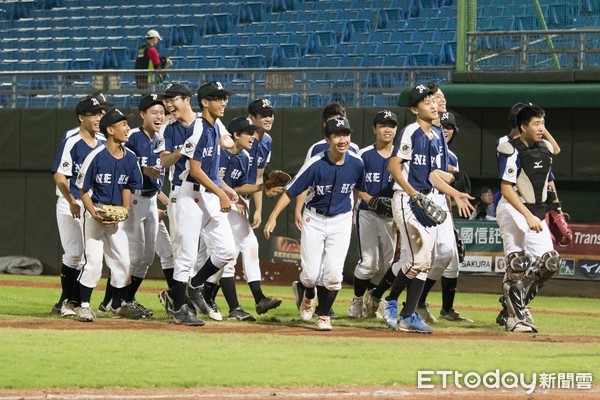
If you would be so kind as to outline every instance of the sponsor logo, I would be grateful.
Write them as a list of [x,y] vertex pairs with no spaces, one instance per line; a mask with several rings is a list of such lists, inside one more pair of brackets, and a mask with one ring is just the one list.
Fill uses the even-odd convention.
[[492,256],[466,256],[465,259],[461,265],[460,270],[468,272],[492,272]]
[[560,270],[559,275],[573,276],[575,273],[575,259],[567,258],[563,258],[562,260],[561,258]]
[[600,260],[579,260],[579,266],[578,270],[583,276],[594,278],[600,276]]

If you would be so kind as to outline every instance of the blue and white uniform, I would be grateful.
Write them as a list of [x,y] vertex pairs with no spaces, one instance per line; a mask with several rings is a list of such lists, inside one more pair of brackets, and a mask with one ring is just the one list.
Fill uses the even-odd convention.
[[248,184],[256,184],[258,169],[264,169],[270,161],[273,141],[271,136],[265,132],[261,140],[255,139],[251,148],[248,152],[250,160],[248,180]]
[[[329,144],[325,138],[313,144],[308,150],[305,160],[306,162],[316,155],[329,150]],[[359,146],[351,142],[348,151],[358,154],[359,150]]]
[[[458,253],[454,231],[454,223],[451,210],[449,208],[446,195],[435,190],[433,195],[436,203],[446,211],[448,216],[443,223],[437,226],[437,236],[434,249],[428,278],[435,281],[439,280],[442,275],[447,278],[457,278],[459,274],[459,264]],[[458,170],[458,159],[448,148],[446,140],[443,131],[434,126],[431,130],[435,133],[433,142],[439,151],[437,169],[448,172],[448,165],[452,165]]]
[[[133,191],[131,195],[131,202],[129,210],[129,216],[124,225],[129,241],[129,249],[131,268],[131,276],[143,279],[154,259],[156,240],[159,227],[157,204],[157,195],[161,190],[164,179],[162,175],[159,179],[153,179],[143,173],[143,180],[142,189]],[[152,138],[138,127],[129,132],[129,136],[125,146],[136,155],[141,171],[144,167],[157,168],[163,171],[159,156],[155,152],[160,137],[155,134]]]
[[[377,274],[378,280],[373,283],[378,283],[393,261],[395,251],[396,235],[393,229],[393,218],[379,216],[374,212],[368,209],[368,204],[360,199],[357,205],[356,224],[360,258],[354,272],[355,277],[362,280],[372,280]],[[393,198],[393,178],[387,170],[390,158],[382,156],[375,146],[371,145],[359,151],[359,155],[363,160],[365,168],[365,181],[366,193],[374,197],[382,197]]]
[[[436,227],[426,228],[415,218],[409,205],[410,197],[399,184],[395,181],[392,208],[395,222],[400,231],[402,247],[399,261],[392,266],[396,275],[400,269],[410,279],[416,278],[426,280],[431,264],[431,257],[437,235]],[[438,169],[442,158],[439,149],[440,144],[433,130],[427,135],[416,122],[405,127],[397,137],[392,155],[402,159],[401,172],[413,188],[429,198],[433,198],[433,184],[429,177],[431,171]]]
[[[101,204],[116,205],[123,205],[122,193],[125,188],[133,192],[142,188],[142,175],[134,153],[122,145],[123,157],[119,159],[114,157],[104,145],[97,148],[87,156],[77,178],[77,187],[89,193],[94,206]],[[103,256],[111,272],[111,285],[116,288],[122,288],[130,284],[129,246],[126,232],[123,228],[123,222],[107,225],[97,222],[86,210],[84,225],[85,251],[85,262],[79,280],[82,285],[89,288],[95,288],[101,276]]]
[[353,153],[347,151],[343,165],[337,165],[331,162],[326,152],[321,152],[305,163],[291,182],[287,185],[286,190],[290,197],[295,197],[310,188],[313,195],[306,198],[302,224],[301,255],[302,271],[299,278],[305,287],[310,288],[321,285],[331,291],[341,290],[344,263],[351,238],[352,224],[353,190],[366,191],[363,159]]
[[235,248],[233,236],[226,213],[221,212],[220,201],[216,194],[209,192],[190,175],[190,167],[189,158],[201,162],[201,170],[220,188],[222,183],[219,176],[220,158],[220,124],[211,125],[203,118],[199,118],[194,122],[192,135],[186,140],[181,149],[182,158],[185,162],[185,169],[179,176],[182,182],[177,194],[177,211],[176,216],[178,229],[176,234],[179,248],[176,254],[175,263],[174,279],[180,282],[187,282],[199,260],[198,255],[199,242],[201,233],[211,251],[210,259],[213,265],[220,269],[233,260],[235,253]]
[[[102,145],[105,140],[103,135],[96,135],[96,146],[91,148],[79,134],[79,127],[75,133],[62,141],[60,147],[58,154],[51,171],[53,173],[59,173],[65,176],[69,184],[69,190],[82,209],[83,215],[83,206],[80,199],[79,190],[76,184],[76,178],[86,157],[96,148]],[[74,269],[79,269],[81,264],[84,251],[84,247],[82,225],[82,219],[76,219],[72,216],[68,202],[57,188],[56,192],[58,197],[56,207],[57,223],[62,246],[64,251],[62,259],[62,263],[67,266]]]

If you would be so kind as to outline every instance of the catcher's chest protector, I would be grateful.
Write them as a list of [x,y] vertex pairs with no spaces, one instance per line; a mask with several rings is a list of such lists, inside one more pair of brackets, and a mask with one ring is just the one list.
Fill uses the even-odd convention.
[[[549,150],[542,141],[538,143],[529,149],[520,139],[512,139],[511,143],[519,153],[521,163],[516,185],[519,193],[526,203],[531,204],[540,204],[546,201],[547,193],[546,186],[547,188],[548,178],[552,163],[552,156]],[[544,216],[545,210],[542,216]]]

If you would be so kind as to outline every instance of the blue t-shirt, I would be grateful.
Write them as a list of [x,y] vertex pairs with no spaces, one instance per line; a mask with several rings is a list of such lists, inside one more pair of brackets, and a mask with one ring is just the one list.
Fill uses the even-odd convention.
[[[155,152],[158,153],[165,151],[172,153],[182,148],[185,142],[192,134],[196,120],[189,126],[185,126],[175,119],[169,123],[163,126],[159,134],[160,137]],[[180,186],[182,182],[181,174],[186,170],[186,164],[187,160],[185,157],[181,157],[170,169],[170,180],[173,185]]]
[[142,189],[142,175],[135,154],[130,150],[123,146],[124,154],[122,158],[118,159],[112,156],[108,149],[104,145],[97,148],[86,157],[80,172],[77,178],[77,187],[85,191],[91,191],[91,198],[94,204],[100,203],[111,205],[123,205],[122,189],[138,190]]
[[[221,180],[219,176],[220,158],[220,139],[219,124],[212,125],[203,118],[199,118],[195,122],[192,135],[185,142],[181,151],[182,159],[192,159],[200,162],[202,171],[219,187],[221,187]],[[189,160],[186,164],[186,170],[182,173],[181,178],[191,182],[196,182],[189,172]]]
[[[89,146],[78,133],[78,129],[76,133],[62,140],[58,154],[51,171],[53,174],[57,172],[65,175],[68,179],[74,176],[76,178],[86,157],[95,149],[103,145],[105,141],[104,136],[96,134],[97,144],[95,148]],[[75,199],[80,199],[79,190],[76,183],[76,179],[69,179],[69,188]],[[58,195],[61,196],[60,192],[56,191]]]
[[[387,197],[391,198],[393,195],[393,186],[394,180],[390,173],[387,170],[390,158],[389,157],[385,158],[378,152],[374,145],[371,145],[359,151],[359,156],[363,159],[365,170],[365,180],[366,192],[372,196],[377,197]],[[358,204],[358,209],[367,210],[368,208],[367,204],[361,199]]]
[[[160,158],[155,152],[159,139],[158,135],[155,135],[153,139],[151,139],[139,128],[135,128],[129,132],[128,140],[124,145],[133,152],[137,157],[140,168],[147,167],[157,167],[163,170],[161,165]],[[152,179],[143,173],[143,190],[161,190],[164,180],[164,174],[158,179]]]
[[310,188],[311,192],[305,201],[308,208],[313,208],[321,212],[331,215],[336,215],[352,211],[353,189],[366,192],[364,163],[359,156],[347,151],[343,165],[336,165],[330,161],[326,151],[318,154],[305,163],[291,182],[287,185],[286,190],[291,197],[295,197]]

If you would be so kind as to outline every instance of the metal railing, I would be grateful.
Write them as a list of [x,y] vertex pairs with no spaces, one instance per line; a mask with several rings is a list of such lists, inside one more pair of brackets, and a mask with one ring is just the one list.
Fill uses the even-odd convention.
[[468,45],[467,68],[468,72],[479,71],[528,71],[561,70],[565,69],[576,70],[600,68],[600,29],[590,29],[588,30],[547,30],[525,31],[471,32],[467,34]]
[[400,90],[420,82],[433,81],[444,84],[450,81],[454,67],[374,67],[370,68],[285,68],[251,69],[162,70],[168,74],[163,83],[140,87],[136,86],[136,75],[140,74],[140,70],[77,70],[14,72],[0,72],[0,107],[20,108],[37,107],[73,107],[80,98],[95,90],[100,90],[119,106],[136,106],[141,95],[153,91],[162,91],[169,82],[184,82],[194,91],[203,83],[214,80],[222,82],[225,87],[236,94],[230,98],[230,105],[246,106],[250,98],[269,96],[275,106],[310,107],[320,107],[330,101],[340,101],[350,107],[379,106],[397,106]]

